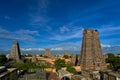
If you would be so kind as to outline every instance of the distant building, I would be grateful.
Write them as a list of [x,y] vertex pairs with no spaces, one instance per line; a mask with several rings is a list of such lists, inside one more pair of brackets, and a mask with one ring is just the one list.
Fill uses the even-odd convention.
[[45,52],[45,56],[50,57],[51,53],[50,54],[50,49],[46,49]]
[[18,80],[17,69],[15,68],[5,68],[5,66],[0,66],[0,80]]
[[55,55],[52,55],[50,49],[46,49],[45,52],[45,56],[47,56],[49,58],[54,60],[55,59]]
[[55,60],[55,55],[51,54],[50,57],[50,59]]
[[67,51],[63,54],[66,55],[69,57],[71,56],[69,52]]
[[71,63],[75,66],[76,66],[78,61],[77,56],[76,54],[72,54],[71,57]]
[[13,44],[10,56],[11,59],[14,59],[18,61],[21,59],[21,54],[19,44],[16,39]]
[[120,54],[114,54],[115,57],[120,57]]
[[97,30],[92,30],[84,29],[82,43],[81,54],[79,62],[80,66],[81,64],[81,69],[84,70],[97,70],[106,69],[106,65],[104,56],[103,56],[101,47],[100,42],[99,35]]
[[36,62],[37,61],[36,54],[33,54],[32,57],[32,62]]

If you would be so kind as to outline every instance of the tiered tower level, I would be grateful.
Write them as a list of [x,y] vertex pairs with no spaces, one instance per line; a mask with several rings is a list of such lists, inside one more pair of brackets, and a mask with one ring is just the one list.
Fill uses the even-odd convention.
[[13,45],[12,48],[10,56],[11,59],[20,60],[21,58],[21,54],[19,46],[19,43],[15,40]]
[[98,34],[99,35],[97,30],[92,30],[84,29],[82,42],[81,53],[79,64],[81,65],[81,69],[84,70],[102,70],[106,68],[106,65],[104,56],[103,56],[101,47],[99,38]]

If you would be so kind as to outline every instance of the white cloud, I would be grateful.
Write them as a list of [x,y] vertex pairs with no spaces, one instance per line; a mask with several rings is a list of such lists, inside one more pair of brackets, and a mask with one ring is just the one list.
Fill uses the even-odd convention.
[[111,45],[107,44],[101,44],[102,47],[111,47]]
[[9,33],[9,31],[5,29],[1,28],[0,29],[0,34],[4,33],[2,34]]
[[44,9],[48,7],[49,1],[47,0],[41,0],[37,2],[39,3],[38,4],[39,8],[43,8]]
[[26,30],[20,30],[12,32],[2,28],[0,28],[0,38],[2,39],[6,39],[10,40],[8,39],[12,40],[10,39],[15,40],[13,39],[20,40],[33,41],[37,40],[36,39],[35,36],[39,36],[39,35],[38,31]]
[[38,31],[25,30],[22,29],[17,31],[14,33],[18,34],[31,35],[39,35]]
[[105,36],[109,36],[116,35],[120,34],[119,30],[120,32],[120,26],[108,25],[101,25],[103,26],[99,26],[98,30],[100,33],[100,35]]
[[37,25],[41,26],[42,28],[43,24],[47,23],[49,19],[40,15],[32,15],[29,17],[31,17],[30,21],[30,25],[35,25],[33,26]]
[[60,28],[60,33],[64,33],[70,31],[70,29],[65,26],[61,27]]
[[[69,28],[69,30],[67,30],[68,28],[65,28],[62,30],[62,32],[65,32],[64,34],[59,34],[59,33],[55,34],[52,37],[50,37],[51,40],[65,41],[64,40],[73,39],[73,38],[81,38],[81,36],[83,31],[83,28],[79,27],[78,28]],[[67,32],[65,32],[67,30]],[[61,33],[61,31],[60,32]]]
[[22,51],[35,51],[33,50],[38,51],[44,51],[46,49],[42,48],[21,48]]
[[81,45],[81,41],[77,41],[79,42],[68,42],[60,43],[53,46],[58,47],[59,47],[63,49],[64,50],[71,50],[76,51],[80,50]]
[[8,16],[4,16],[5,19],[9,20],[11,18]]
[[47,21],[48,23],[48,19],[49,20],[47,16],[44,15],[46,14],[49,2],[48,0],[37,0],[34,2],[34,6],[30,5],[28,5],[29,9],[29,16],[30,20],[29,24],[32,25],[37,25],[42,27],[44,23],[45,24]]
[[51,48],[51,50],[56,51],[64,50],[62,49],[64,48],[57,47],[55,48]]

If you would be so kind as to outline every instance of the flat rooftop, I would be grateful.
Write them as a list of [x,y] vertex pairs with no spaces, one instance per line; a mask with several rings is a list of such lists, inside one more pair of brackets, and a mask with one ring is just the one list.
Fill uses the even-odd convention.
[[0,66],[0,72],[1,70],[0,75],[0,79],[3,75],[4,76],[15,70],[17,70],[17,68],[5,68],[5,66]]

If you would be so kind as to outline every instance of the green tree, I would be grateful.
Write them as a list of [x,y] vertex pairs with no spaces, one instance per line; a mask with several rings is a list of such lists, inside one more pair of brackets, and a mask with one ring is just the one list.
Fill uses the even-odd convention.
[[44,58],[48,58],[48,56],[44,55]]
[[41,55],[40,53],[40,57],[43,57],[42,53]]
[[22,62],[15,62],[11,64],[11,67],[18,68],[20,70],[27,70],[27,66],[25,66],[24,62],[20,61]]
[[35,63],[31,62],[30,60],[26,60],[26,62],[24,63],[27,68],[27,70],[30,69],[32,69],[37,67]]
[[26,54],[22,55],[22,57],[32,57],[32,55],[30,54]]
[[67,64],[66,67],[67,67],[67,71],[71,72],[69,73],[77,74],[76,70],[74,69],[76,68],[72,68],[74,67],[70,64]]
[[32,69],[37,67],[35,63],[34,63],[29,60],[24,61],[26,62],[18,61],[20,62],[15,62],[11,64],[11,67],[18,68],[20,70],[27,70]]
[[6,56],[2,54],[0,56],[0,65],[3,65],[7,60]]
[[58,59],[54,62],[54,64],[56,68],[56,70],[62,69],[61,68],[66,66],[65,61],[66,60]]
[[110,64],[109,68],[114,69],[116,72],[119,68],[120,70],[120,57],[113,56],[115,55],[113,54],[108,54],[108,58],[106,60],[107,63],[111,63]]
[[64,55],[63,58],[68,59],[70,57],[68,55]]

